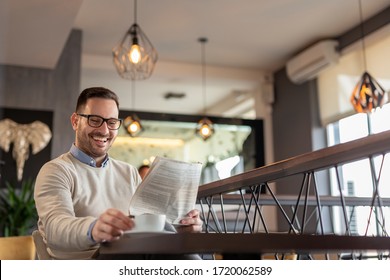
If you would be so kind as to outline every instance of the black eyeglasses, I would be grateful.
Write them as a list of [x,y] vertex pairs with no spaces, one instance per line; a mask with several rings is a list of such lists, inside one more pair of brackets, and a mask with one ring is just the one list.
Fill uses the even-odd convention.
[[112,130],[118,130],[120,127],[122,123],[122,119],[110,118],[107,119],[97,115],[90,115],[76,113],[78,114],[76,115],[87,118],[88,124],[90,126],[94,128],[100,128],[105,121],[107,123],[107,127]]

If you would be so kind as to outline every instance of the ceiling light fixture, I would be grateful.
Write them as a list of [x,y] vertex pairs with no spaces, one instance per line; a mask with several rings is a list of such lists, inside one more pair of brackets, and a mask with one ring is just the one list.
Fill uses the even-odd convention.
[[204,109],[203,112],[204,116],[198,123],[196,129],[196,134],[200,136],[205,140],[209,139],[214,133],[214,126],[211,120],[206,117],[206,87],[205,56],[205,43],[209,40],[206,38],[202,37],[197,40],[201,43],[202,73],[202,80]]
[[387,96],[384,89],[380,85],[367,71],[367,67],[366,54],[365,48],[363,23],[362,6],[361,0],[359,0],[359,7],[361,26],[361,35],[363,56],[364,68],[364,72],[361,78],[355,87],[351,96],[350,100],[356,112],[361,113],[371,113],[374,109],[378,107],[382,107],[385,102],[387,102]]
[[[127,133],[132,137],[135,137],[141,133],[144,129],[138,116],[134,113],[124,119],[124,129],[125,127]],[[133,81],[132,84],[132,104],[134,108],[135,106],[135,81]]]
[[126,33],[119,45],[113,49],[113,58],[114,64],[118,73],[122,78],[134,80],[141,80],[149,78],[151,75],[158,57],[157,52],[147,37],[137,23],[137,0],[134,0],[134,22]]
[[133,114],[125,118],[124,123],[124,125],[128,134],[132,137],[136,137],[142,130],[143,132],[143,128],[141,124],[140,120],[136,114]]

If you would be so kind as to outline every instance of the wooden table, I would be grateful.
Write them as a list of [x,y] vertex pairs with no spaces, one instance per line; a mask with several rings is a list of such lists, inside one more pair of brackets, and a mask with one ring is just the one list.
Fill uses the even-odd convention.
[[310,253],[361,252],[371,250],[386,252],[390,251],[390,238],[386,237],[337,236],[335,235],[305,235],[283,234],[274,233],[272,234],[261,233],[249,234],[225,233],[183,233],[173,234],[151,233],[143,234],[139,233],[135,234],[124,235],[120,240],[109,243],[103,244],[100,249],[100,255],[130,254],[183,254],[196,253],[200,254],[213,253],[224,253],[245,254],[256,253],[260,254],[265,253],[297,253],[299,254]]

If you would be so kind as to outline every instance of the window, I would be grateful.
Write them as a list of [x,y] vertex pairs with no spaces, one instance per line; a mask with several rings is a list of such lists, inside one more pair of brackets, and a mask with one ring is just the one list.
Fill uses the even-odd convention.
[[124,128],[119,129],[117,138],[110,151],[110,156],[129,163],[137,167],[156,156],[160,156],[190,162],[201,162],[203,166],[202,176],[200,184],[204,184],[240,173],[264,165],[263,120],[259,119],[244,119],[217,117],[210,117],[215,126],[215,134],[207,142],[195,134],[196,124],[202,116],[144,112],[133,112],[121,110],[119,116],[122,120],[132,113],[136,113],[141,120],[144,130],[136,137],[130,137]]
[[[386,104],[382,108],[377,110],[369,116],[365,114],[356,114],[340,120],[327,126],[328,140],[329,146],[354,140],[360,138],[365,137],[371,133],[379,133],[390,129],[390,104]],[[373,179],[371,175],[371,163],[374,168],[376,177],[378,179],[380,167],[382,162],[382,156],[377,156],[372,162],[368,159],[346,164],[339,170],[343,188],[342,192],[344,196],[371,197],[374,190],[374,186]],[[371,211],[369,207],[357,207],[354,209],[350,207],[348,215],[351,222],[350,227],[352,234],[367,235],[373,234],[377,235],[380,229],[375,221],[381,221],[381,216],[390,217],[390,209],[385,208],[386,214],[379,211]],[[382,169],[378,186],[378,191],[381,198],[390,197],[390,154],[387,154]],[[340,209],[335,209],[334,214],[334,225],[336,233],[344,233],[345,228],[342,228],[341,223],[336,222],[343,218],[343,214]],[[331,191],[332,195],[339,195],[336,173],[332,171],[331,176]],[[379,215],[379,217],[372,217],[369,226],[366,225],[370,215]],[[390,229],[390,225],[385,225],[387,233]]]

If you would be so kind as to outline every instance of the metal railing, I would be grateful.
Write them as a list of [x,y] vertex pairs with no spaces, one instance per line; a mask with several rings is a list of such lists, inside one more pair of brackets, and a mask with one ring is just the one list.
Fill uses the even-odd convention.
[[[390,187],[389,183],[383,179],[385,174],[390,174],[390,161],[386,155],[390,150],[390,130],[363,138],[304,154],[233,176],[229,178],[205,184],[199,187],[198,196],[198,201],[207,233],[274,233],[322,236],[326,235],[351,237],[350,248],[350,257],[355,258],[367,257],[366,253],[359,252],[359,244],[354,243],[353,236],[366,237],[366,242],[371,242],[372,237],[382,238],[388,236],[388,228],[386,224],[386,217],[390,217],[390,198],[381,196],[381,189]],[[346,195],[346,184],[343,180],[343,166],[360,161],[367,161],[368,165],[367,171],[371,179],[371,191],[369,196],[359,197]],[[363,233],[359,233],[354,229],[356,221],[355,216],[359,208],[367,209],[366,227]],[[384,244],[383,251],[374,255],[380,258],[387,258],[388,244]],[[337,190],[336,194],[330,195],[330,188],[331,184],[335,185],[333,189]],[[346,251],[344,247],[342,252],[337,252],[340,259]],[[321,252],[321,244],[312,246]],[[356,171],[357,181],[361,174]],[[292,245],[291,250],[300,251]],[[288,195],[283,191],[289,189]]]

